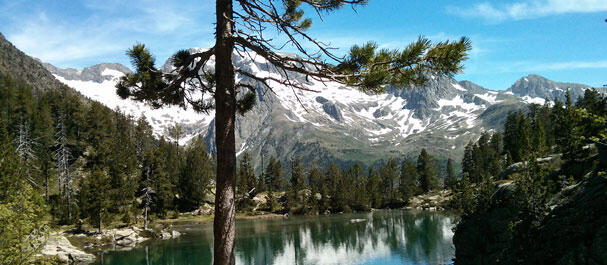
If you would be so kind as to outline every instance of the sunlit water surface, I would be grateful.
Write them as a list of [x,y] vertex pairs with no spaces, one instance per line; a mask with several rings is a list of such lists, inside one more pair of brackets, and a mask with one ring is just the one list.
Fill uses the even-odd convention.
[[[449,264],[454,255],[452,224],[453,216],[441,213],[418,212],[395,210],[391,211],[378,211],[362,214],[346,214],[312,217],[294,217],[287,219],[249,220],[237,221],[236,232],[236,264],[421,264]],[[152,241],[130,250],[98,252],[97,264],[135,265],[139,264],[152,265],[212,264],[212,224],[203,224],[178,226],[176,229],[186,233],[179,238],[165,241]]]

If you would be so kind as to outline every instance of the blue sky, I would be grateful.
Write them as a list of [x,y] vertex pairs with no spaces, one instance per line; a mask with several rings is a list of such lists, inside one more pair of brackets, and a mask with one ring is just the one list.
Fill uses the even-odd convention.
[[[459,80],[469,80],[490,89],[505,89],[523,76],[533,73],[558,81],[577,82],[597,86],[607,84],[607,14],[607,0],[516,0],[512,1],[472,0],[451,1],[447,0],[371,0],[369,5],[355,9],[345,8],[323,17],[321,22],[313,12],[308,15],[315,20],[309,34],[338,48],[337,54],[344,54],[351,45],[374,41],[386,48],[401,48],[422,34],[436,41],[469,36],[473,45],[469,60],[465,62],[465,73],[455,76]],[[213,43],[214,0],[192,1],[120,0],[0,0],[0,31],[20,49],[28,54],[60,67],[81,68],[103,62],[117,62],[130,66],[124,51],[137,42],[145,43],[155,55],[158,63],[162,63],[178,49],[193,47],[210,47]]]

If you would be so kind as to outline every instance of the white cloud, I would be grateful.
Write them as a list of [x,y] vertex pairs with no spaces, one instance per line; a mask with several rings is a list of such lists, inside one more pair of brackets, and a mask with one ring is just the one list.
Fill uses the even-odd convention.
[[147,43],[154,54],[167,57],[179,48],[187,48],[204,42],[206,38],[211,38],[213,26],[211,22],[212,12],[207,3],[193,4],[183,1],[138,0],[134,1],[102,0],[87,0],[75,5],[79,9],[72,13],[59,12],[43,5],[28,7],[25,1],[16,1],[12,8],[24,12],[1,12],[0,19],[8,22],[2,27],[8,40],[27,54],[61,67],[82,67],[81,62],[99,63],[124,59],[123,63],[129,62],[123,52],[137,42]]
[[74,27],[63,24],[58,24],[50,20],[45,13],[40,13],[37,18],[29,20],[25,23],[15,32],[6,36],[13,44],[26,53],[48,62],[56,62],[60,63],[66,61],[98,56],[111,52],[117,52],[125,49],[126,46],[115,40],[111,40],[111,33],[94,26],[86,27]]
[[519,2],[507,4],[495,5],[487,2],[479,3],[469,7],[464,8],[460,7],[449,7],[447,12],[467,17],[475,17],[482,18],[488,21],[497,22],[507,20],[516,20],[531,19],[541,17],[570,13],[590,13],[607,11],[607,1],[603,0],[528,0]]

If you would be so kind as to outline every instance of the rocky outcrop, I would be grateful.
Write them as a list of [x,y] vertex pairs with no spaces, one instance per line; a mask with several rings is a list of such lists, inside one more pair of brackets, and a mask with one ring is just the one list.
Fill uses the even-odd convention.
[[453,240],[456,250],[456,264],[607,264],[607,173],[590,173],[583,181],[576,185],[565,188],[561,192],[554,196],[547,206],[548,212],[537,224],[532,224],[524,236],[527,240],[517,242],[512,231],[512,226],[520,223],[519,214],[524,210],[515,199],[517,188],[513,183],[507,183],[501,184],[491,198],[487,209],[476,212],[470,216],[465,216],[457,227]]
[[322,105],[323,109],[327,115],[328,114],[331,117],[337,121],[342,121],[343,119],[343,117],[340,110],[339,109],[336,104],[329,102],[327,102]]
[[[563,162],[560,154],[557,154],[549,156],[536,159],[538,165],[544,168],[559,168],[562,166]],[[505,179],[514,174],[524,171],[527,165],[527,162],[518,162],[509,166],[502,171],[499,175],[499,179]]]
[[64,235],[57,233],[53,233],[49,235],[49,236],[45,245],[40,252],[40,255],[50,257],[55,257],[57,261],[61,263],[68,264],[86,264],[91,263],[95,261],[95,256],[91,254],[85,252],[79,249],[72,245]]
[[509,182],[499,185],[492,197],[492,207],[486,211],[478,212],[473,216],[468,216],[462,219],[457,226],[453,241],[456,248],[456,264],[516,264],[516,260],[507,248],[512,244],[512,238],[509,228],[510,224],[516,221],[516,217],[519,210],[519,206],[514,199],[515,186],[510,181]]
[[451,190],[441,190],[439,191],[434,191],[424,194],[412,197],[409,201],[407,206],[404,208],[409,209],[425,210],[434,211],[438,211],[445,210],[450,199],[452,194]]
[[540,226],[534,236],[536,244],[530,246],[531,257],[530,264],[607,264],[607,175],[599,175],[591,177],[579,184],[566,191],[566,195],[560,200],[554,202],[553,209]]

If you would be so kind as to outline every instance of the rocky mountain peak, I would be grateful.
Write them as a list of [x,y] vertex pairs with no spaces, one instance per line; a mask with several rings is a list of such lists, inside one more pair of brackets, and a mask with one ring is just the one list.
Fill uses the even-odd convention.
[[52,74],[60,76],[67,80],[93,81],[94,82],[101,83],[104,81],[108,81],[121,76],[127,73],[131,73],[132,71],[123,65],[118,63],[103,63],[84,68],[82,71],[72,68],[61,69],[45,62],[44,65]]
[[[570,92],[574,101],[579,97],[583,95],[585,90],[591,88],[591,86],[583,84],[558,82],[553,81],[539,75],[531,74],[516,81],[507,91],[511,92],[515,95],[520,97],[534,99],[549,99],[553,101],[557,99],[561,101],[566,100],[566,94],[569,89]],[[598,88],[599,91],[605,92],[604,88]]]

